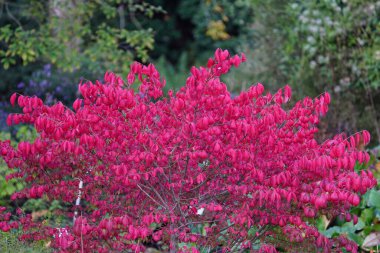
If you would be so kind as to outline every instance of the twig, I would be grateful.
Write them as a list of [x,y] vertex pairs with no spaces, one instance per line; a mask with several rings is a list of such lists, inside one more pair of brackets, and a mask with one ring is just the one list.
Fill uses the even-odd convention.
[[74,213],[73,222],[73,226],[75,225],[75,221],[78,214],[78,208],[80,205],[81,198],[83,185],[83,180],[82,182],[81,178],[78,186],[79,191],[78,189],[78,195],[77,197],[75,207],[76,205],[76,209]]
[[154,202],[158,205],[160,206],[164,209],[167,209],[159,203],[153,198],[145,191],[143,190],[139,184],[137,184],[137,187],[147,196]]
[[4,3],[5,7],[6,10],[9,17],[17,23],[19,27],[23,30],[23,26],[21,24],[18,19],[17,20],[9,10],[8,5],[8,3]]

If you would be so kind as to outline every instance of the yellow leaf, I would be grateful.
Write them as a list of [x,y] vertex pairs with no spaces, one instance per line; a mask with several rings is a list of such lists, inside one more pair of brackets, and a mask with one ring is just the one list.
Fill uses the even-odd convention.
[[213,11],[218,13],[222,13],[223,12],[223,8],[219,5],[217,4],[213,7]]
[[375,164],[375,168],[379,173],[380,171],[380,161]]
[[230,36],[225,30],[226,28],[224,23],[220,20],[216,21],[211,21],[208,25],[206,32],[206,35],[210,37],[214,40],[226,40],[230,38]]

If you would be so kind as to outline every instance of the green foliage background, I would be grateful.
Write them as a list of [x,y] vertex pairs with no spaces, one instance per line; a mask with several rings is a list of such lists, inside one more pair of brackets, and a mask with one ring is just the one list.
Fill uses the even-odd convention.
[[331,135],[343,131],[350,133],[363,129],[371,130],[374,144],[380,142],[380,91],[379,87],[380,83],[380,2],[371,0],[360,0],[342,1],[332,0],[310,1],[280,1],[276,0],[262,1],[255,1],[257,9],[256,26],[256,38],[258,47],[254,48],[256,59],[253,69],[259,80],[267,82],[275,87],[288,83],[295,88],[295,95],[299,97],[320,95],[324,90],[330,92],[333,98],[329,113],[325,122],[326,133]]

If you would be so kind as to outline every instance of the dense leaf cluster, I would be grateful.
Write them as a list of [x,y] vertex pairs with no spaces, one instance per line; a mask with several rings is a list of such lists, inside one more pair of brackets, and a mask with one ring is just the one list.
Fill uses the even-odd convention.
[[[314,138],[320,117],[327,112],[331,97],[325,93],[313,99],[307,97],[290,107],[286,105],[291,97],[291,88],[286,86],[274,94],[264,92],[263,85],[257,84],[233,98],[219,77],[245,60],[245,54],[232,56],[229,52],[218,49],[205,67],[193,67],[184,87],[175,93],[169,90],[167,98],[163,93],[165,82],[152,64],[146,66],[136,62],[132,64],[126,81],[112,73],[105,73],[104,82],[88,82],[78,85],[83,99],[75,100],[72,111],[60,102],[48,107],[40,98],[13,94],[10,103],[19,105],[24,113],[10,115],[7,120],[8,124],[28,123],[34,125],[39,135],[34,142],[21,142],[13,149],[8,140],[0,143],[1,154],[9,167],[15,170],[8,178],[21,178],[32,185],[13,194],[11,199],[26,198],[43,198],[50,201],[57,200],[71,206],[66,215],[73,218],[73,225],[59,227],[33,220],[30,215],[18,210],[19,219],[15,220],[2,208],[0,227],[5,232],[21,225],[25,232],[22,238],[34,240],[47,239],[52,240],[52,246],[63,251],[105,252],[127,250],[138,252],[144,251],[144,242],[156,242],[170,252],[198,252],[202,249],[221,247],[226,253],[248,249],[272,253],[284,247],[291,251],[313,251],[320,248],[325,252],[346,250],[357,253],[357,245],[343,236],[331,239],[321,234],[313,224],[317,215],[324,214],[330,217],[342,214],[357,223],[357,217],[348,216],[349,207],[359,205],[361,195],[377,183],[370,171],[354,172],[355,163],[368,161],[369,155],[357,147],[370,141],[369,133],[364,131],[349,137],[341,134],[320,144]],[[140,83],[139,92],[135,92],[131,85]]]

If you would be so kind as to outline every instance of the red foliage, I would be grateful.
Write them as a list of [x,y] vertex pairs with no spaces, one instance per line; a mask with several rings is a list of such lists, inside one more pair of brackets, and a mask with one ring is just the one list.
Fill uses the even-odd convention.
[[[354,164],[368,161],[368,154],[358,149],[359,144],[369,142],[369,133],[364,131],[349,138],[339,135],[320,144],[314,138],[320,116],[327,112],[330,96],[326,93],[314,99],[305,98],[290,109],[284,109],[284,104],[290,99],[291,91],[288,85],[274,94],[264,93],[263,85],[257,84],[233,99],[219,78],[233,66],[238,66],[246,56],[230,56],[228,52],[218,49],[206,67],[193,68],[185,86],[174,95],[172,91],[164,98],[162,88],[166,85],[153,65],[145,66],[136,62],[132,64],[127,83],[113,73],[105,73],[104,82],[79,84],[79,90],[83,97],[74,102],[72,111],[60,103],[48,107],[37,97],[17,96],[17,103],[23,110],[23,114],[13,114],[8,119],[9,124],[30,123],[37,129],[39,136],[33,143],[21,142],[15,150],[8,141],[0,143],[1,154],[10,168],[17,169],[8,178],[22,178],[31,186],[14,194],[12,198],[42,198],[61,201],[72,206],[71,217],[77,212],[74,225],[63,228],[56,228],[32,221],[28,215],[22,215],[18,221],[25,231],[24,239],[54,238],[52,246],[64,251],[107,252],[128,249],[134,252],[143,251],[145,241],[159,241],[173,252],[185,251],[196,252],[203,247],[222,247],[226,252],[261,244],[260,252],[276,252],[276,247],[285,239],[289,248],[305,245],[311,248],[320,248],[327,252],[336,251],[343,247],[357,253],[355,244],[343,237],[328,239],[312,226],[314,218],[321,214],[331,217],[347,213],[350,207],[359,204],[359,196],[375,185],[376,181],[370,171],[354,172]],[[8,213],[1,216],[1,230],[10,230]],[[135,81],[136,75],[141,85],[138,94],[130,87]],[[190,243],[187,247],[178,248],[179,242]],[[17,95],[13,95],[10,103],[15,103]]]

